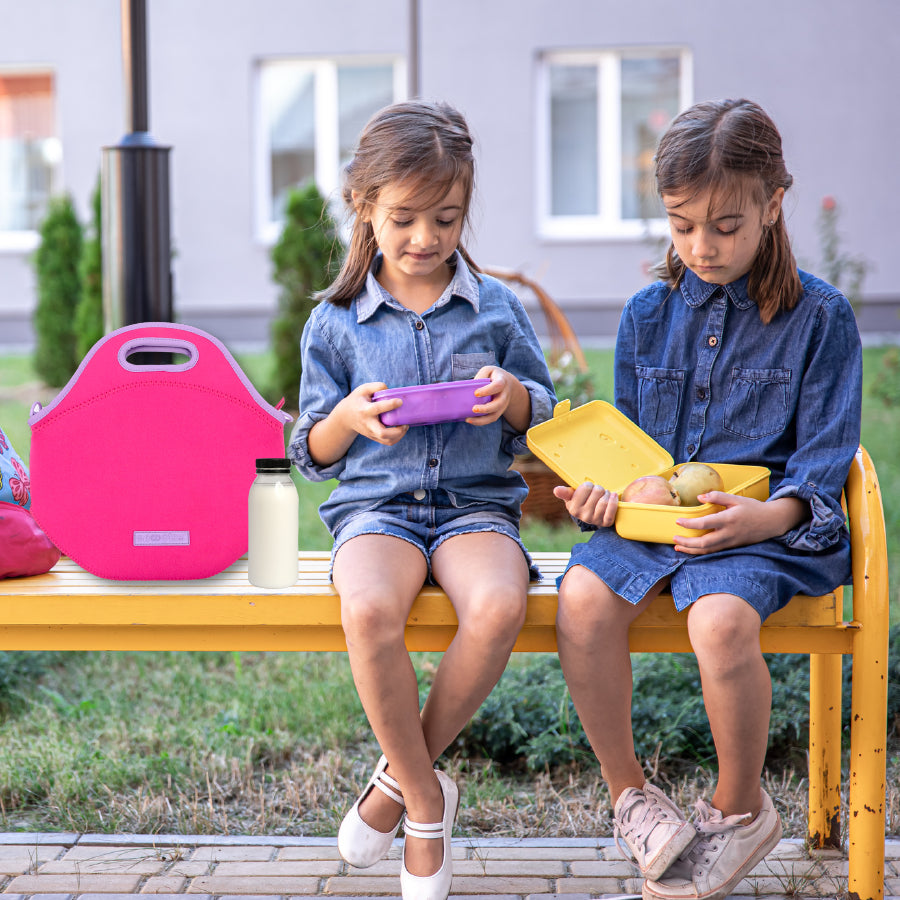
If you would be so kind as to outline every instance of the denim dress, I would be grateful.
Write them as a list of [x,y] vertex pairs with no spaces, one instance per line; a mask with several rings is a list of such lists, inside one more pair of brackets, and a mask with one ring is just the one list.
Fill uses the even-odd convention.
[[526,452],[525,434],[515,431],[503,417],[483,427],[457,422],[411,427],[400,441],[388,447],[358,434],[345,456],[328,467],[315,464],[308,451],[308,434],[313,425],[327,416],[337,403],[362,383],[383,382],[390,388],[472,378],[484,365],[496,365],[513,374],[528,391],[531,401],[531,426],[551,417],[555,396],[545,358],[525,309],[514,293],[497,279],[472,273],[457,251],[452,280],[439,299],[421,315],[401,305],[376,280],[380,257],[376,258],[364,289],[346,309],[325,301],[314,308],[301,337],[303,366],[299,402],[300,414],[289,441],[288,454],[301,473],[312,482],[336,478],[339,484],[318,511],[333,536],[352,515],[376,509],[398,497],[418,491],[440,496],[463,513],[495,510],[514,523],[518,523],[521,503],[528,493],[523,477],[510,469],[515,454]]
[[755,544],[698,556],[677,553],[672,545],[626,540],[610,528],[597,529],[588,542],[575,546],[570,564],[585,566],[630,603],[638,603],[653,585],[668,575],[676,607],[681,610],[705,594],[723,592],[743,597],[764,619],[799,593],[821,595],[850,580],[849,536],[839,499],[860,438],[862,359],[858,329],[850,303],[836,288],[801,271],[802,297],[794,309],[779,313],[767,326],[761,323],[757,306],[747,291],[747,277],[723,286],[705,283],[688,270],[677,288],[660,282],[641,290],[627,302],[619,326],[615,356],[615,405],[671,454],[676,463],[691,461],[759,465],[770,468],[770,498],[795,497],[809,504],[809,518],[784,535]]

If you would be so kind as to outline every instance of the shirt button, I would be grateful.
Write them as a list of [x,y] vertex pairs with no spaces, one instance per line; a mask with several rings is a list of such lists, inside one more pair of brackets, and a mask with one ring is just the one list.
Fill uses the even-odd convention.
[[696,395],[698,399],[703,400],[706,398],[706,392],[704,388],[701,387],[697,389]]
[[693,454],[694,453],[696,448],[694,444],[689,444],[687,448],[687,450],[689,454]]
[[417,320],[415,324],[416,329],[420,331],[424,329],[424,324],[421,320]]
[[714,335],[710,335],[707,340],[708,346],[712,348],[716,347],[718,344],[718,337]]
[[423,489],[416,489],[413,493],[414,498],[419,501],[423,500],[426,496],[426,491]]
[[719,288],[714,291],[712,298],[717,300],[722,298],[724,295],[723,289]]
[[439,461],[435,458],[431,458],[428,462],[429,467],[433,468],[437,466]]

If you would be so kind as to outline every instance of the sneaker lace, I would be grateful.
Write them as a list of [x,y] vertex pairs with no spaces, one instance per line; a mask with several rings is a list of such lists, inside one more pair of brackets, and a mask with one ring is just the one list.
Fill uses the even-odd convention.
[[[614,819],[614,837],[616,846],[622,856],[636,858],[627,840],[645,847],[651,833],[658,823],[669,821],[677,821],[677,817],[650,793],[646,792],[642,795],[636,794],[632,800],[625,805],[621,812],[621,816]],[[626,840],[626,848],[622,846],[621,840]],[[639,812],[633,812],[636,806],[641,808]]]
[[746,824],[750,818],[750,814],[738,814],[724,817],[720,811],[715,809],[703,800],[699,800],[696,805],[697,815],[694,825],[698,835],[683,856],[696,867],[710,866],[715,859],[720,846],[736,828]]

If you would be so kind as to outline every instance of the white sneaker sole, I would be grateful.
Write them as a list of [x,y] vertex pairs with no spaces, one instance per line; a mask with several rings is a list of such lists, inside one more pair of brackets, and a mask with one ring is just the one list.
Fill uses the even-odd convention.
[[658,880],[690,845],[695,836],[696,832],[692,824],[686,821],[667,843],[662,846],[656,856],[645,866],[641,868],[642,876],[649,880]]

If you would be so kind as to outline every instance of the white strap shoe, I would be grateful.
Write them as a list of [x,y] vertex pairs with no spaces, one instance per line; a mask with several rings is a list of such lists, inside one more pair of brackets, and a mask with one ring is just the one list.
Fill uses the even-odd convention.
[[442,821],[438,823],[415,823],[404,817],[404,832],[407,837],[430,839],[443,839],[443,857],[441,867],[431,876],[413,876],[407,869],[405,863],[405,847],[401,871],[401,889],[403,900],[446,900],[450,891],[452,880],[451,834],[459,803],[458,789],[452,780],[440,770],[435,771],[442,791],[444,806]]
[[381,860],[388,852],[400,825],[400,819],[392,830],[385,832],[378,831],[363,821],[359,813],[359,806],[373,788],[377,788],[401,806],[405,807],[399,784],[384,771],[387,765],[386,757],[382,755],[373,774],[362,793],[341,823],[338,835],[338,848],[341,855],[348,864],[356,868],[367,868]]

